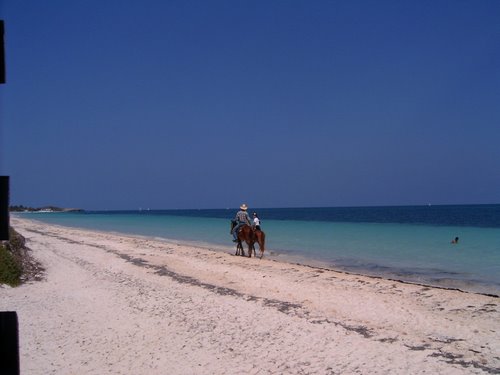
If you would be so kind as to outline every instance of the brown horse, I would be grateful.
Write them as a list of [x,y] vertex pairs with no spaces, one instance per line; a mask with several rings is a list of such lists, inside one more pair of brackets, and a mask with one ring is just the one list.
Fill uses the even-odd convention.
[[245,252],[243,246],[243,242],[246,242],[248,249],[248,257],[252,256],[252,250],[255,255],[255,250],[254,246],[255,240],[255,235],[253,229],[247,225],[243,225],[239,230],[237,237],[238,241],[235,255],[240,255],[245,256]]
[[[259,245],[260,254],[260,258],[262,258],[264,252],[265,246],[265,234],[263,231],[257,230],[248,225],[243,225],[239,230],[237,237],[238,240],[235,255],[240,255],[245,256],[245,252],[243,248],[243,242],[246,242],[249,251],[248,257],[252,257],[252,250],[255,257],[256,256],[255,247],[254,245],[256,241]],[[236,222],[232,221],[231,228],[231,233]]]

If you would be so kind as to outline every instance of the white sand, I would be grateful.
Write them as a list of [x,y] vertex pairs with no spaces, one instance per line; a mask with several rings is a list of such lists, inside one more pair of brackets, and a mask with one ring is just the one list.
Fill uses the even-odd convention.
[[500,373],[500,300],[493,297],[414,285],[255,258],[250,259],[213,251],[135,237],[58,227],[15,218],[11,223],[25,238],[34,255],[47,268],[46,279],[16,288],[0,287],[0,311],[17,311],[20,325],[21,374],[370,374],[477,374]]

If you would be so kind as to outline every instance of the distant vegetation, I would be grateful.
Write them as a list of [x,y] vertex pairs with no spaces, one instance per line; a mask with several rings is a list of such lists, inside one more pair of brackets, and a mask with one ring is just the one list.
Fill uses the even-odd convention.
[[54,206],[47,206],[38,208],[28,207],[21,205],[13,205],[15,206],[10,206],[9,209],[12,212],[41,212],[39,211],[48,212],[78,212],[83,211],[82,209],[72,208],[62,208]]
[[9,233],[10,240],[0,244],[0,284],[6,284],[12,286],[16,286],[26,281],[39,280],[43,277],[44,269],[31,255],[31,250],[26,247],[24,237],[18,233],[11,227]]

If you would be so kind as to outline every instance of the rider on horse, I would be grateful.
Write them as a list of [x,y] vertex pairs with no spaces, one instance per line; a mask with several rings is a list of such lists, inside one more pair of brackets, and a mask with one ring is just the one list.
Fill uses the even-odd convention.
[[260,219],[255,211],[253,214],[253,226],[254,230],[259,231],[261,231],[260,223]]
[[233,236],[233,242],[237,242],[238,240],[237,238],[239,229],[245,224],[250,226],[252,225],[250,219],[250,218],[247,212],[248,206],[247,208],[246,204],[242,204],[240,207],[240,211],[238,211],[236,215],[234,220],[236,223],[235,228],[234,226],[232,234]]

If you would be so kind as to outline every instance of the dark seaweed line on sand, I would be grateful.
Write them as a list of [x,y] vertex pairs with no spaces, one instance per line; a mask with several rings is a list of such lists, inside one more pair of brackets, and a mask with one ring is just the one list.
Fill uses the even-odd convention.
[[445,360],[445,362],[454,365],[459,365],[465,368],[472,367],[479,369],[487,373],[492,374],[500,374],[500,368],[494,368],[486,366],[481,364],[476,361],[466,361],[459,358],[463,357],[461,355],[457,355],[439,350],[439,352],[435,352],[429,355],[431,357],[443,357]]
[[[445,362],[454,365],[459,365],[465,368],[473,367],[481,370],[487,373],[492,374],[500,374],[500,368],[495,368],[483,365],[476,361],[466,361],[460,358],[464,356],[443,351],[442,349],[439,349],[428,355],[430,357],[440,357],[444,358]],[[429,344],[426,344],[418,346],[404,345],[410,350],[416,351],[433,350]],[[452,340],[455,341],[464,341],[462,340]]]
[[[333,271],[337,273],[355,276],[366,277],[364,278],[392,281],[404,284],[413,285],[431,288],[435,289],[455,291],[468,294],[475,294],[487,296],[487,297],[500,298],[500,295],[488,293],[478,292],[474,292],[460,289],[456,288],[437,285],[430,283],[423,283],[415,281],[411,281],[407,280],[384,276],[380,276],[364,274],[346,270],[342,269],[338,269],[334,267],[324,267],[313,265],[315,266],[293,262],[288,264],[290,264],[313,269],[317,272],[324,271]],[[272,258],[271,261],[276,262],[281,262]]]

